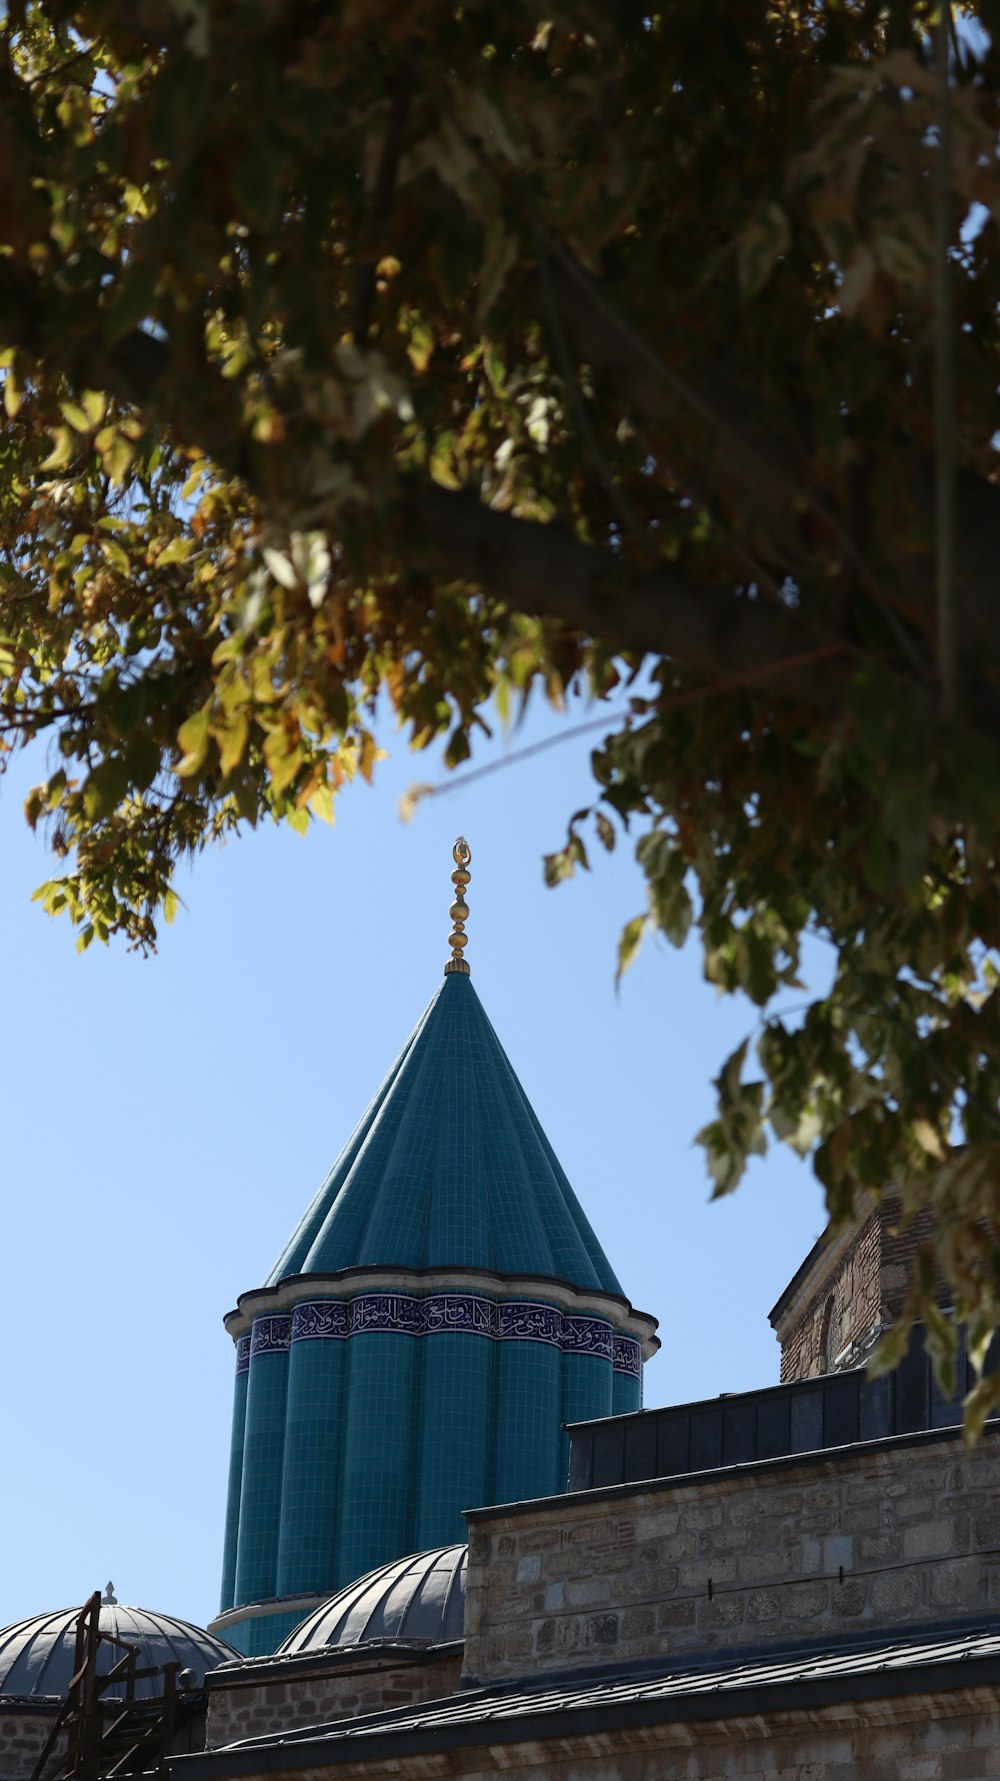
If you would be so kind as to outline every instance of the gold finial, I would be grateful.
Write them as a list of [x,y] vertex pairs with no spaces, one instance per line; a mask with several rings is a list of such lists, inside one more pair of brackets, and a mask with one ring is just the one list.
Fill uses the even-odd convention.
[[470,975],[470,968],[462,954],[468,940],[463,928],[469,915],[469,910],[464,897],[465,887],[471,882],[468,867],[471,861],[471,850],[465,838],[461,836],[456,839],[452,852],[457,868],[451,876],[457,898],[448,910],[453,923],[453,930],[449,937],[453,955],[445,966],[445,974],[458,973]]

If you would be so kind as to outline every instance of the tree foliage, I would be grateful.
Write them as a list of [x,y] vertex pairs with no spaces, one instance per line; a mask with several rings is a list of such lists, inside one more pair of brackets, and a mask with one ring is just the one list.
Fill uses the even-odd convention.
[[[11,0],[0,55],[0,344],[5,412],[0,495],[0,730],[5,748],[47,737],[51,769],[26,806],[66,866],[40,893],[81,932],[152,946],[178,856],[266,813],[304,829],[353,774],[373,772],[372,712],[383,688],[417,749],[443,737],[449,766],[465,761],[490,700],[505,720],[538,684],[557,702],[572,684],[601,699],[647,663],[629,715],[594,753],[595,799],[547,865],[554,882],[630,829],[648,882],[649,904],[621,937],[622,967],[650,926],[679,944],[696,924],[710,980],[760,1007],[759,1031],[720,1070],[717,1117],[702,1136],[718,1192],[729,1191],[770,1135],[812,1154],[834,1218],[848,1218],[860,1192],[894,1184],[907,1211],[935,1206],[934,1258],[980,1358],[1000,1314],[1000,658],[996,623],[999,166],[997,0],[969,9],[954,32],[950,88],[942,91],[929,6],[861,1],[670,0],[656,13],[628,0],[555,0],[545,19],[513,0]],[[792,1016],[803,935],[831,943],[833,984]],[[943,1377],[953,1357],[952,1325],[932,1315],[929,1257],[910,1309],[930,1315]],[[1000,1393],[986,1378],[968,1412],[974,1426]]]

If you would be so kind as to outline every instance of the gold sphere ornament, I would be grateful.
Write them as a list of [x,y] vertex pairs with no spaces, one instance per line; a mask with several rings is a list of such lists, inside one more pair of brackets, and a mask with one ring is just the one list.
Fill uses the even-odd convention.
[[453,930],[448,939],[453,954],[445,966],[445,974],[470,974],[470,968],[463,956],[463,951],[468,942],[463,928],[470,912],[465,901],[465,888],[470,882],[469,866],[472,858],[471,849],[464,837],[460,836],[455,841],[452,852],[456,867],[451,877],[455,890],[455,899],[449,910],[449,916],[453,924]]

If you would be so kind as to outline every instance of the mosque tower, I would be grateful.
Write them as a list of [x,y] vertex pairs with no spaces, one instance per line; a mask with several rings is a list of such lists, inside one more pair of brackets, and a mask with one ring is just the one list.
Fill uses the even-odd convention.
[[632,1310],[473,989],[465,956],[470,849],[461,837],[454,850],[451,950],[443,981],[262,1288],[245,1293],[224,1322],[236,1344],[237,1370],[221,1611],[211,1629],[248,1656],[270,1653],[315,1606],[372,1568],[415,1552],[465,1540],[465,1508],[552,1495],[567,1485],[566,1424],[640,1408],[643,1364],[658,1348],[655,1319]]

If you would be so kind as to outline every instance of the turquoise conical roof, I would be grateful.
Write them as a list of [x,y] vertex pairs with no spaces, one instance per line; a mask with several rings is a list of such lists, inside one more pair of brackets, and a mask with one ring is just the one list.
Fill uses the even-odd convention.
[[271,1287],[286,1277],[370,1266],[437,1269],[463,1266],[507,1274],[552,1276],[577,1287],[621,1294],[622,1289],[554,1154],[467,975],[455,972],[446,976],[265,1284]]

